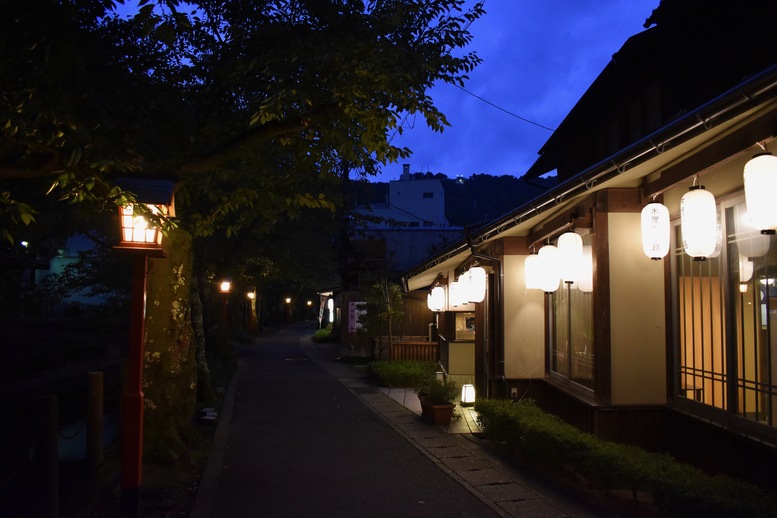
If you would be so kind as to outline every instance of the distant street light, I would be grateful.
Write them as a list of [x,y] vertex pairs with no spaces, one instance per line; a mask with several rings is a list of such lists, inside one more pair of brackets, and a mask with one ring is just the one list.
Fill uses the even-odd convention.
[[221,324],[225,330],[227,329],[228,319],[228,306],[229,296],[231,292],[231,281],[226,279],[221,281],[220,286],[220,292],[222,295],[222,303],[221,320]]
[[117,181],[122,188],[135,194],[137,204],[130,204],[119,209],[121,236],[120,243],[114,248],[117,252],[131,254],[133,258],[131,313],[126,385],[122,399],[121,438],[121,509],[124,516],[139,516],[139,497],[142,478],[144,395],[142,391],[148,257],[163,258],[168,256],[162,248],[162,230],[147,218],[148,214],[170,217],[174,216],[174,203],[173,198],[174,180],[129,178]]
[[248,311],[248,328],[249,332],[253,332],[255,328],[254,323],[256,303],[256,294],[255,289],[254,291],[248,292],[247,296],[249,300]]

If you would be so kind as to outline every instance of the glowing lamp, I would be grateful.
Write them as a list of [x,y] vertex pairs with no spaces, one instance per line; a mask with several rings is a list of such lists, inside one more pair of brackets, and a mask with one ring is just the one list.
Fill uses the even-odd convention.
[[174,216],[174,202],[173,197],[174,181],[165,179],[133,178],[123,178],[117,180],[116,184],[123,189],[134,194],[136,201],[119,208],[120,240],[119,244],[115,246],[115,250],[140,253],[150,257],[167,257],[166,253],[162,248],[163,233],[159,225],[152,223],[150,216],[165,218]]
[[524,263],[524,271],[525,289],[542,289],[542,270],[538,254],[532,254],[527,256]]
[[463,293],[465,287],[462,285],[462,281],[458,280],[450,283],[449,288],[449,305],[453,307],[457,307],[463,305],[467,303],[465,293]]
[[657,202],[653,202],[646,205],[641,212],[641,220],[642,240],[643,250],[646,256],[653,260],[660,260],[668,254],[670,242],[670,218],[668,209],[662,204]]
[[468,294],[468,302],[480,303],[485,299],[487,275],[485,269],[476,265],[468,270],[469,277]]
[[427,300],[428,308],[432,311],[437,312],[441,311],[444,307],[445,299],[445,290],[440,286],[435,286],[428,295]]
[[558,250],[558,270],[562,281],[566,283],[571,284],[575,282],[580,274],[583,256],[583,244],[581,236],[574,232],[570,231],[563,234],[559,237],[557,246]]
[[777,190],[777,158],[769,153],[763,153],[755,156],[747,162],[744,168],[744,185],[747,210],[754,227],[764,234],[774,234],[777,227],[777,205],[774,200],[774,194]]
[[547,293],[555,292],[559,288],[561,277],[560,277],[558,264],[559,260],[559,255],[558,248],[552,245],[546,245],[541,248],[538,253],[540,272],[539,280],[541,289]]
[[468,383],[463,385],[461,393],[460,402],[461,406],[473,406],[475,402],[475,389],[474,385]]
[[718,243],[717,212],[714,196],[702,186],[693,186],[681,199],[681,204],[680,208],[683,246],[685,253],[697,260],[704,260],[715,253]]
[[577,281],[572,285],[583,292],[588,293],[593,292],[593,268],[592,247],[587,245],[583,247],[580,274]]

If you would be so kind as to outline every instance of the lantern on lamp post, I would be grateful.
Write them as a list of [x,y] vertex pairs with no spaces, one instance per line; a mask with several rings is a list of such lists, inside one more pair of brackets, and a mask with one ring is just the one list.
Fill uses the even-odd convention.
[[248,306],[248,328],[249,332],[253,332],[255,329],[254,322],[255,324],[256,300],[256,291],[254,288],[252,291],[248,291],[246,295],[249,301]]
[[160,218],[174,217],[174,180],[155,178],[122,178],[116,183],[125,190],[135,194],[135,202],[119,208],[120,242],[114,248],[117,252],[130,254],[133,259],[131,314],[126,377],[126,384],[122,398],[121,433],[121,505],[123,516],[139,516],[139,496],[142,479],[143,430],[144,414],[144,395],[142,391],[144,353],[146,294],[147,288],[148,258],[163,258],[168,256],[162,247],[163,232],[158,222]]
[[232,289],[231,281],[227,279],[223,279],[219,284],[219,291],[221,295],[221,325],[224,331],[226,332],[228,328],[228,311],[229,299]]

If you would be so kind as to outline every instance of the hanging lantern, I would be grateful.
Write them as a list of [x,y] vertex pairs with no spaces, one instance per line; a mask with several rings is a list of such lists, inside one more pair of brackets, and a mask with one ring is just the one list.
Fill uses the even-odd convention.
[[485,297],[487,280],[487,275],[485,269],[478,266],[476,266],[469,269],[468,273],[469,275],[468,298],[469,302],[479,303],[483,301]]
[[457,307],[462,304],[462,287],[459,281],[452,281],[449,286],[449,305],[452,307]]
[[542,267],[541,267],[539,255],[535,253],[526,257],[524,265],[524,271],[525,289],[542,289]]
[[541,248],[538,254],[541,271],[540,278],[541,289],[547,293],[555,292],[559,288],[560,280],[559,268],[558,264],[559,260],[559,255],[558,248],[552,245],[546,245]]
[[774,234],[777,227],[777,205],[774,201],[774,194],[777,190],[777,158],[769,153],[763,153],[755,156],[747,162],[744,168],[744,186],[747,210],[754,227],[764,234]]
[[561,235],[558,240],[558,252],[559,256],[558,263],[559,273],[562,281],[571,284],[575,282],[580,274],[583,256],[583,244],[581,236],[571,230]]
[[445,290],[440,286],[435,286],[428,295],[427,302],[430,310],[436,312],[442,311],[444,306],[445,298]]
[[740,255],[739,258],[739,267],[740,293],[746,293],[749,281],[751,280],[754,272],[754,262],[746,256]]
[[651,260],[660,260],[668,254],[670,242],[670,218],[668,209],[663,204],[656,202],[652,202],[645,206],[641,213],[641,223],[643,251]]
[[583,251],[581,265],[580,274],[573,286],[583,292],[588,293],[593,292],[593,270],[592,247],[587,245],[583,247]]
[[681,204],[680,208],[683,246],[685,253],[697,260],[703,260],[715,253],[718,239],[717,212],[714,196],[702,186],[693,186],[681,199]]

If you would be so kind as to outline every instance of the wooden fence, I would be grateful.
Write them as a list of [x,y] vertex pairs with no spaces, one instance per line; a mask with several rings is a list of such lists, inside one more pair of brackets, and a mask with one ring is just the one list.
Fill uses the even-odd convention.
[[407,360],[430,361],[435,362],[439,360],[439,348],[437,342],[421,341],[402,341],[392,344],[390,351],[390,360]]

